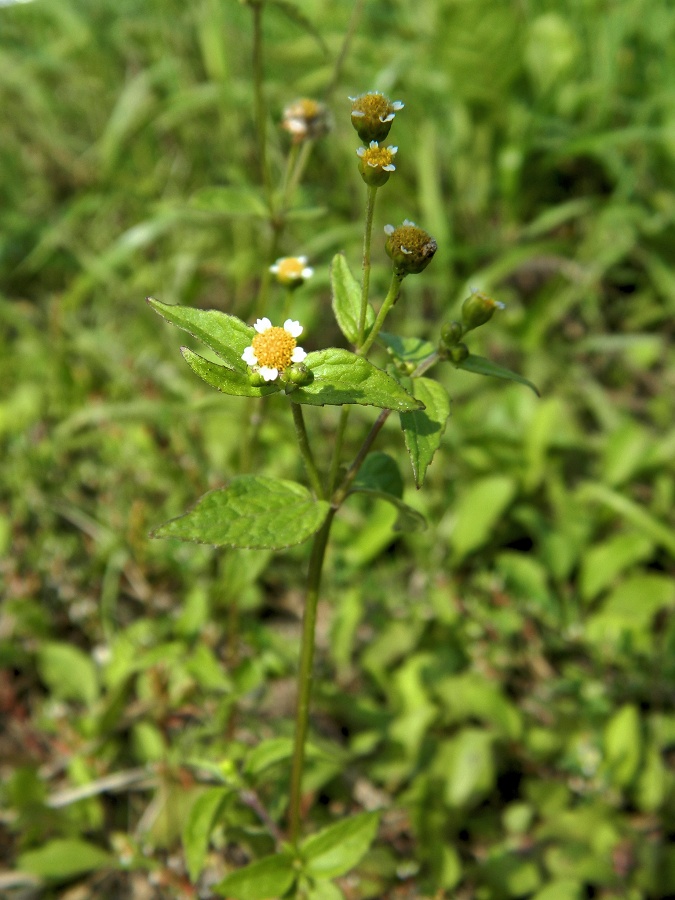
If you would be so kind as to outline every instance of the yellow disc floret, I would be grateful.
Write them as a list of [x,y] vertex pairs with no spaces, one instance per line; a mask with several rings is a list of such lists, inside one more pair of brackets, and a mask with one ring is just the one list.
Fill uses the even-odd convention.
[[260,366],[283,371],[291,364],[293,353],[297,345],[296,339],[282,327],[271,327],[261,334],[257,334],[252,340],[252,347]]

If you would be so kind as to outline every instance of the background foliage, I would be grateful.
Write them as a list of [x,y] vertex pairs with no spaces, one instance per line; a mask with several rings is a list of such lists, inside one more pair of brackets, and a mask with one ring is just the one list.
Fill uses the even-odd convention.
[[[380,195],[376,227],[412,217],[437,238],[440,251],[423,277],[407,281],[395,314],[401,332],[432,339],[472,285],[496,295],[508,308],[474,346],[537,382],[544,396],[447,368],[454,412],[423,491],[405,495],[433,523],[427,533],[400,536],[387,506],[352,504],[336,524],[320,616],[308,832],[349,811],[384,810],[376,843],[357,871],[339,881],[344,897],[594,898],[675,896],[674,805],[675,716],[673,316],[675,312],[675,8],[639,0],[490,2],[486,0],[367,1],[337,88],[328,98],[336,129],[314,149],[282,250],[307,254],[318,274],[296,297],[309,351],[340,341],[327,319],[329,259],[340,249],[358,266],[364,196],[345,96],[378,87],[407,105],[396,121],[397,173]],[[0,621],[2,862],[0,885],[12,897],[203,897],[225,873],[274,850],[273,824],[283,817],[305,546],[282,553],[224,552],[147,539],[150,530],[241,469],[289,477],[300,475],[289,424],[272,402],[254,455],[241,440],[246,401],[212,393],[184,366],[174,333],[141,302],[145,295],[247,317],[265,267],[266,226],[255,160],[249,10],[231,0],[36,3],[0,8],[0,447],[0,539],[4,598]],[[289,142],[277,126],[284,105],[301,95],[323,96],[349,22],[348,5],[312,0],[302,5],[322,41],[273,5],[264,14],[272,166],[279,172]],[[333,412],[322,410],[308,421],[317,442],[329,438]],[[380,292],[387,281],[386,257],[376,240],[373,283]],[[406,461],[400,438],[391,426],[378,444]]]

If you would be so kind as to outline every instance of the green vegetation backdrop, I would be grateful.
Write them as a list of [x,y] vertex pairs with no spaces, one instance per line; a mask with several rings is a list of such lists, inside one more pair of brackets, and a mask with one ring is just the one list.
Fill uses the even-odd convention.
[[[290,141],[279,125],[283,107],[301,95],[327,99],[335,127],[313,150],[285,232],[283,253],[307,255],[316,273],[295,299],[310,351],[342,340],[327,322],[330,258],[342,249],[355,269],[360,261],[364,202],[346,96],[377,88],[407,104],[396,121],[397,173],[378,199],[372,283],[381,294],[389,277],[381,226],[412,217],[439,241],[435,262],[395,309],[399,331],[433,340],[473,285],[507,304],[476,348],[538,384],[542,400],[526,389],[447,368],[441,376],[453,399],[452,417],[422,493],[408,480],[405,500],[428,516],[429,532],[399,536],[387,505],[350,505],[336,524],[320,608],[306,831],[320,829],[346,813],[382,810],[377,840],[356,870],[315,898],[418,897],[655,900],[675,896],[675,528],[675,353],[675,7],[646,0],[366,0],[336,84],[331,81],[352,13],[351,5],[309,0],[301,6],[311,28],[281,2],[263,11],[271,167],[279,172]],[[179,358],[177,335],[144,304],[145,296],[249,317],[260,279],[269,265],[265,210],[257,175],[249,8],[232,0],[40,0],[0,8],[0,539],[3,600],[0,616],[0,894],[11,898],[206,898],[225,874],[274,851],[274,830],[284,816],[305,545],[285,552],[221,551],[147,538],[152,529],[243,468],[284,477],[298,475],[287,420],[272,403],[251,453],[243,442],[246,401],[214,393]],[[381,445],[408,465],[397,429],[386,426]]]

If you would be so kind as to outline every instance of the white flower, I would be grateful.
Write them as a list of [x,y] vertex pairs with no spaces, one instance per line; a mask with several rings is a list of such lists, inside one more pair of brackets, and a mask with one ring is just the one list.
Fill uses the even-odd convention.
[[255,367],[265,381],[273,381],[278,378],[280,373],[294,363],[302,362],[307,355],[303,348],[297,346],[296,339],[303,333],[303,328],[297,320],[287,319],[284,323],[283,327],[273,326],[269,318],[265,317],[257,320],[254,326],[257,334],[253,339],[251,345],[245,348],[241,358],[249,367]]

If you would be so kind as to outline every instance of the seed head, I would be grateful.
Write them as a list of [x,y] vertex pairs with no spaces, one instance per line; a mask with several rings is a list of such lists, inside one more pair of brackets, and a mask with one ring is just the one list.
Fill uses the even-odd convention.
[[395,269],[403,275],[421,273],[430,262],[437,249],[437,243],[429,234],[409,220],[404,220],[403,225],[396,228],[391,225],[384,226],[387,237],[385,248],[387,253],[393,261]]
[[396,112],[403,108],[404,104],[399,101],[390,101],[386,96],[379,92],[370,92],[351,99],[352,104],[351,121],[359,136],[365,142],[375,141],[380,142],[386,138],[390,130]]

